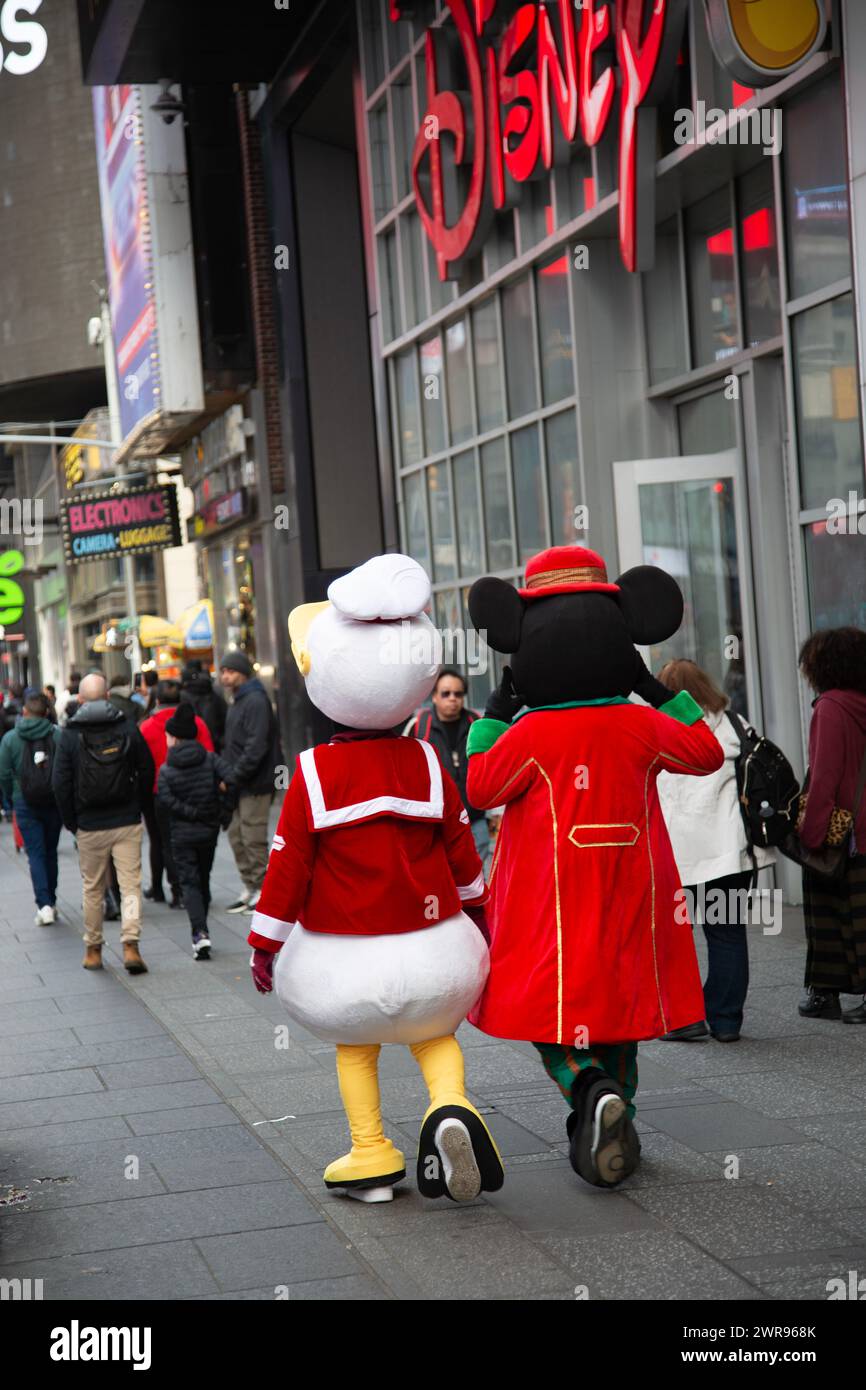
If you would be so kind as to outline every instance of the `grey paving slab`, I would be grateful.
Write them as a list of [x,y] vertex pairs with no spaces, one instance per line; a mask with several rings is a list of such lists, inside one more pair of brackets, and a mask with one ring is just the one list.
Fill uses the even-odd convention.
[[132,1200],[108,1202],[94,1206],[18,1213],[16,1221],[7,1223],[0,1261],[2,1267],[41,1257],[48,1248],[58,1255],[140,1246],[212,1235],[269,1230],[276,1226],[301,1225],[323,1219],[292,1182],[284,1181],[137,1198]]
[[[385,1290],[375,1283],[373,1279],[362,1275],[352,1275],[334,1279],[314,1280],[282,1287],[278,1290],[280,1299],[292,1302],[307,1301],[331,1301],[342,1302],[387,1300],[389,1296]],[[196,1301],[275,1301],[274,1287],[259,1289],[243,1289],[217,1295],[199,1295]]]
[[561,1160],[555,1164],[517,1168],[508,1171],[506,1184],[500,1192],[487,1195],[486,1200],[499,1215],[506,1216],[518,1229],[528,1232],[559,1230],[579,1231],[585,1234],[661,1229],[655,1217],[626,1200],[625,1189],[614,1191],[592,1188],[574,1173],[569,1163]]
[[508,1116],[495,1110],[485,1115],[485,1120],[490,1130],[503,1158],[511,1158],[515,1156],[536,1154],[550,1148],[546,1141]]
[[145,1013],[133,1019],[114,1018],[109,1021],[90,1024],[76,1023],[74,1029],[77,1040],[85,1044],[162,1035],[163,1029],[159,1021]]
[[799,1119],[792,1122],[803,1135],[817,1139],[825,1146],[833,1150],[837,1150],[859,1161],[866,1155],[866,1108],[858,1114],[852,1115],[849,1110],[841,1114]]
[[108,1089],[122,1089],[142,1087],[200,1079],[199,1070],[191,1060],[181,1053],[172,1056],[147,1058],[102,1064],[98,1068],[98,1077]]
[[764,1115],[777,1118],[796,1117],[842,1111],[849,1106],[853,1109],[859,1108],[856,1096],[841,1086],[824,1085],[783,1071],[768,1071],[759,1073],[750,1072],[733,1077],[724,1076],[704,1078],[704,1085],[743,1104],[759,1108]]
[[188,1129],[209,1129],[236,1124],[238,1117],[234,1110],[222,1102],[190,1107],[180,1107],[163,1110],[158,1109],[128,1116],[127,1122],[132,1132],[137,1135],[159,1134]]
[[105,1118],[61,1122],[25,1127],[9,1131],[0,1130],[0,1152],[43,1149],[65,1146],[87,1141],[119,1138],[131,1134],[130,1128],[121,1116],[110,1116]]
[[[866,1200],[866,1163],[853,1161],[835,1151],[816,1142],[738,1151],[739,1179],[769,1187],[792,1204],[812,1214],[812,1219],[821,1220],[813,1214],[857,1204]],[[724,1165],[725,1155],[717,1154],[719,1164]]]
[[[857,1288],[866,1268],[866,1244],[798,1255],[760,1256],[731,1262],[735,1271],[771,1300],[828,1301],[832,1292],[838,1300],[843,1290],[847,1302],[853,1285]],[[866,1283],[859,1292],[859,1300],[866,1294]]]
[[[104,1089],[101,1080],[94,1070],[86,1068],[74,1070],[19,1075],[0,1079],[0,1106],[10,1102],[25,1101],[90,1092],[99,1092]],[[3,1111],[0,1107],[0,1125],[3,1129]]]
[[228,1075],[257,1079],[271,1075],[282,1076],[292,1072],[296,1073],[335,1074],[333,1050],[329,1049],[322,1054],[310,1054],[299,1042],[291,1041],[288,1048],[276,1048],[274,1038],[266,1041],[223,1045],[215,1042],[209,1045],[208,1055],[218,1060],[220,1069]]
[[468,1301],[520,1299],[527,1294],[550,1296],[573,1294],[573,1280],[558,1261],[506,1221],[501,1219],[476,1225],[448,1222],[425,1227],[423,1241],[408,1235],[382,1236],[378,1242],[391,1264],[406,1272],[419,1287],[426,1298]]
[[43,1279],[44,1300],[112,1302],[116,1300],[170,1300],[193,1297],[217,1291],[218,1287],[204,1260],[191,1241],[160,1242],[153,1246],[137,1245],[133,1259],[127,1250],[103,1250],[54,1258],[40,1258],[3,1267],[4,1277]]
[[747,1281],[686,1240],[670,1232],[638,1230],[601,1236],[551,1233],[536,1237],[538,1244],[571,1270],[574,1282],[573,1297],[591,1303],[598,1300],[649,1301],[666,1300],[745,1301],[760,1300],[763,1295]]
[[710,1152],[724,1148],[729,1152],[745,1147],[799,1142],[801,1137],[794,1127],[733,1102],[718,1101],[718,1103],[655,1109],[651,1111],[652,1126],[700,1152]]
[[51,1097],[40,1100],[12,1102],[0,1105],[0,1130],[12,1130],[42,1123],[49,1124],[57,1123],[66,1118],[73,1120],[95,1118],[111,1115],[131,1115],[177,1107],[186,1108],[220,1101],[220,1096],[206,1080],[190,1081]]
[[223,1291],[230,1291],[269,1284],[273,1287],[317,1279],[324,1279],[356,1274],[359,1261],[328,1225],[322,1222],[316,1225],[295,1226],[199,1239],[196,1244]]
[[261,1146],[253,1152],[245,1152],[232,1156],[221,1156],[217,1153],[202,1154],[192,1161],[187,1155],[176,1159],[158,1158],[152,1161],[155,1170],[169,1192],[181,1192],[228,1187],[250,1183],[286,1180],[286,1169]]
[[684,1184],[676,1189],[676,1201],[671,1201],[671,1190],[664,1188],[632,1189],[628,1195],[628,1200],[679,1231],[719,1259],[725,1260],[769,1253],[792,1252],[824,1248],[842,1243],[846,1237],[827,1220],[819,1228],[803,1217],[803,1213],[765,1187],[758,1188],[741,1180],[730,1179],[719,1183]]
[[[136,1155],[128,1151],[122,1161],[106,1161],[101,1158],[95,1159],[88,1168],[75,1175],[67,1173],[51,1178],[37,1171],[46,1165],[32,1165],[29,1171],[18,1168],[14,1181],[15,1188],[28,1194],[27,1206],[17,1207],[9,1214],[10,1221],[18,1218],[22,1211],[44,1211],[64,1207],[99,1205],[111,1201],[123,1201],[161,1194],[170,1190],[152,1164],[140,1161],[134,1168],[128,1161]],[[0,1185],[6,1185],[9,1177],[0,1161]],[[128,1144],[126,1149],[133,1150],[135,1144]]]
[[98,1067],[102,1064],[182,1055],[174,1040],[166,1034],[85,1046],[80,1044],[67,1048],[47,1049],[29,1053],[25,1050],[0,1057],[0,1077],[75,1070],[81,1067]]

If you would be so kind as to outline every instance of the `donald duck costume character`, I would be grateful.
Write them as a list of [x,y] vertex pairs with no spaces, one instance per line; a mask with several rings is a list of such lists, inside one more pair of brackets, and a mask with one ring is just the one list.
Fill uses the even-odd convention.
[[430,581],[422,568],[406,555],[380,555],[329,585],[327,602],[302,605],[288,619],[293,652],[312,702],[338,726],[330,742],[302,752],[284,801],[264,884],[249,932],[254,982],[261,993],[275,990],[291,1016],[321,1039],[336,1044],[339,1085],[351,1132],[352,1150],[326,1167],[324,1184],[365,1201],[388,1201],[405,1173],[404,1156],[383,1133],[377,1062],[383,1042],[409,1045],[429,1091],[430,1102],[420,1133],[417,1178],[422,1195],[465,1201],[503,1185],[502,1162],[485,1123],[465,1095],[463,1054],[453,1034],[484,988],[489,966],[483,911],[486,894],[482,868],[459,792],[429,744],[399,737],[399,728],[433,688],[441,657],[441,638],[423,611],[430,598]]

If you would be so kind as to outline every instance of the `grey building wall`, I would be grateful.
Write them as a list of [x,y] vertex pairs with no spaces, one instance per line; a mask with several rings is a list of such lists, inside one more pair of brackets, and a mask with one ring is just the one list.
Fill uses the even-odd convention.
[[26,46],[4,45],[6,60],[0,74],[0,373],[0,418],[9,417],[2,404],[7,384],[80,372],[92,373],[98,362],[86,340],[86,321],[99,310],[91,281],[105,282],[90,88],[84,88],[81,77],[75,5],[68,0],[46,0],[33,17],[47,32],[47,53],[36,70],[19,75],[8,70],[9,52],[26,53]]

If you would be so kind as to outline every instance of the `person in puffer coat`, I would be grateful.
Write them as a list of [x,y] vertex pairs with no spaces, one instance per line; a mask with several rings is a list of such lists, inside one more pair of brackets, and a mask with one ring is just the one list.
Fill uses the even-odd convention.
[[157,780],[157,799],[168,815],[172,850],[184,903],[190,922],[194,958],[207,961],[211,948],[207,920],[210,901],[210,877],[220,827],[230,819],[236,797],[229,765],[197,741],[196,717],[190,704],[181,703],[165,726],[168,753]]

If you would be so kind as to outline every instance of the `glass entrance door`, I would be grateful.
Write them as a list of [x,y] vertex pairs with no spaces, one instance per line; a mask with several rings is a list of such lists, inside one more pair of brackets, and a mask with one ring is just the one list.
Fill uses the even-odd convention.
[[749,594],[744,488],[739,452],[734,449],[718,453],[674,458],[614,463],[615,488],[621,570],[640,564],[655,564],[675,577],[684,594],[684,619],[679,631],[670,639],[644,652],[653,673],[672,658],[689,658],[705,669],[730,699],[733,710],[757,718],[757,670],[753,655],[753,629],[750,606],[743,596]]

